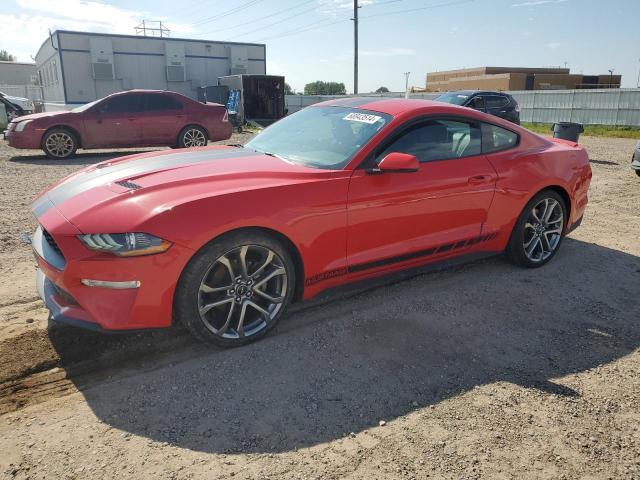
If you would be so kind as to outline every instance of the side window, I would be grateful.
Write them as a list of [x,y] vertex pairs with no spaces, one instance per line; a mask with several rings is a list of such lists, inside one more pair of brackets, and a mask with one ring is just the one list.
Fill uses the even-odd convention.
[[102,113],[132,113],[142,111],[142,95],[118,95],[101,104],[97,109]]
[[145,95],[146,99],[146,110],[150,111],[182,110],[183,106],[178,100],[171,96],[159,94],[148,94],[150,95]]
[[506,97],[499,96],[493,95],[495,96],[487,96],[487,98],[486,102],[487,108],[502,108],[506,107],[509,103],[509,101]]
[[481,132],[479,127],[474,124],[460,121],[438,120],[432,120],[413,127],[393,142],[378,156],[378,161],[391,152],[400,152],[415,155],[421,163],[430,161],[451,159],[477,155],[481,154]]
[[503,128],[489,124],[482,124],[482,149],[483,153],[489,153],[507,149],[514,147],[519,143],[519,136],[515,133]]
[[485,102],[483,97],[479,95],[472,98],[468,105],[470,108],[477,109],[484,109],[485,107]]

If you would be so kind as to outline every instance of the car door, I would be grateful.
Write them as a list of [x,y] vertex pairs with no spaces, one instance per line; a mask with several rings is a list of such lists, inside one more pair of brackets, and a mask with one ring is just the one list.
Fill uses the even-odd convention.
[[350,183],[348,202],[348,231],[347,250],[348,262],[353,271],[427,255],[437,258],[467,250],[477,243],[493,197],[497,174],[487,159],[481,152],[481,129],[475,121],[461,119],[435,119],[426,119],[407,127],[388,142],[379,146],[372,157],[375,164],[391,152],[400,152],[415,155],[420,163],[419,171],[410,173],[373,173],[364,168],[355,170]]
[[142,94],[122,94],[107,98],[84,113],[83,120],[84,127],[83,146],[88,148],[105,147],[131,147],[140,145],[142,134],[142,120],[140,116],[142,108]]
[[158,93],[143,94],[144,107],[141,115],[143,120],[142,125],[142,136],[144,144],[155,145],[171,145],[176,144],[178,135],[180,131],[185,125],[185,107],[177,98],[170,94]]

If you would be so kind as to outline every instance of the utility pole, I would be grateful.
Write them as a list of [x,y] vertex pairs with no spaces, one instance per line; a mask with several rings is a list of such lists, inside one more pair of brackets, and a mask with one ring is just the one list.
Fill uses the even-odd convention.
[[411,72],[404,72],[405,78],[405,99],[408,99],[409,97],[408,80],[410,73]]
[[358,5],[358,0],[354,0],[354,16],[352,19],[354,22],[354,90],[353,88],[354,95],[358,95],[358,9],[360,8]]

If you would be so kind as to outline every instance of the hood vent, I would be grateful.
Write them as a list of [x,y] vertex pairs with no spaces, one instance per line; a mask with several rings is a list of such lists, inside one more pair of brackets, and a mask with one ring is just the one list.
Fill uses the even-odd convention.
[[133,190],[141,189],[142,187],[139,185],[130,181],[123,180],[125,181],[120,181],[114,182],[118,185],[128,189]]

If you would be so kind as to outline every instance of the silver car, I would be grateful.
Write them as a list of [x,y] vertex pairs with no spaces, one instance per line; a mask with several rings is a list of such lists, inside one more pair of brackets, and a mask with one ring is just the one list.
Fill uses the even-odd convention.
[[15,112],[19,113],[12,115],[10,112],[9,117],[27,115],[33,113],[35,109],[33,101],[29,99],[25,98],[12,96],[0,91],[0,96],[5,100],[15,106]]
[[634,153],[632,157],[632,161],[631,165],[632,167],[635,171],[638,176],[640,176],[640,143],[639,141],[635,148]]

